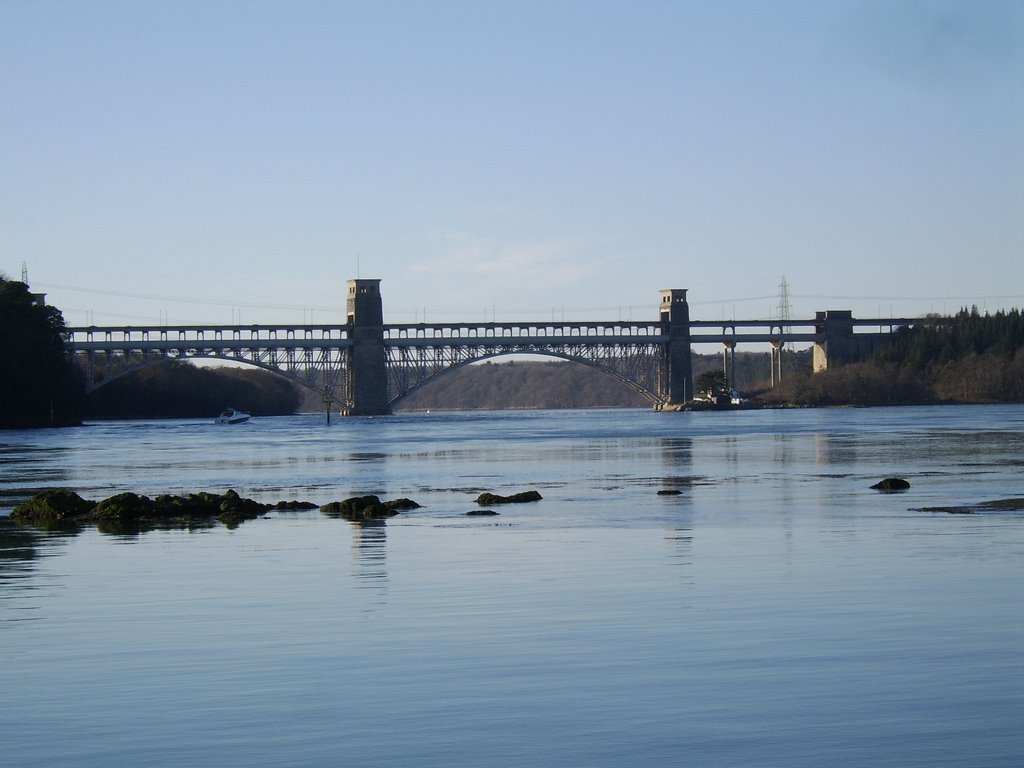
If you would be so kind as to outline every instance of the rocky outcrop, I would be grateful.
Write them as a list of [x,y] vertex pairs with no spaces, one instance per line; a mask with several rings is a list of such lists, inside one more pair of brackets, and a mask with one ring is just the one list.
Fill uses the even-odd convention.
[[416,509],[422,506],[410,498],[400,498],[393,500],[384,502],[385,506],[390,509],[398,511]]
[[361,522],[390,517],[398,514],[402,510],[419,508],[421,505],[411,499],[403,498],[385,502],[375,495],[365,495],[328,503],[320,507],[321,512],[332,517],[338,517],[352,521]]
[[283,510],[287,511],[294,510],[303,510],[318,509],[319,505],[315,503],[295,500],[289,501],[281,501],[275,504],[273,508],[276,510]]
[[482,506],[487,506],[503,504],[522,503],[538,501],[543,498],[539,492],[532,490],[517,493],[509,496],[502,496],[486,492],[479,495],[475,501]]
[[220,513],[216,517],[230,528],[235,527],[244,521],[254,519],[263,515],[272,508],[272,505],[260,503],[250,499],[241,498],[233,490],[229,490],[219,504]]
[[81,519],[95,507],[96,502],[84,499],[74,492],[66,489],[55,489],[40,492],[27,501],[16,506],[11,513],[11,520],[17,523],[48,529],[52,528],[75,527],[81,524]]
[[[203,492],[180,495],[163,494],[152,498],[131,492],[123,492],[97,502],[84,499],[73,491],[61,489],[40,492],[27,501],[15,507],[11,515],[13,522],[45,528],[72,528],[94,524],[104,531],[122,533],[169,527],[191,527],[197,525],[209,525],[218,520],[232,529],[244,521],[259,517],[277,506],[242,497],[233,489],[221,494]],[[300,502],[282,502],[283,508],[316,507]]]

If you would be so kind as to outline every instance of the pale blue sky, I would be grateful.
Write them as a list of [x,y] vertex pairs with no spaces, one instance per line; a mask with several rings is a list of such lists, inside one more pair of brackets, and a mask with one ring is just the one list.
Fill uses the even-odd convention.
[[990,309],[1024,305],[1024,0],[773,2],[445,2],[197,2],[0,0],[0,269],[16,279],[25,261],[33,288],[46,291],[70,323],[342,321],[347,278],[382,278],[385,320],[581,319],[654,318],[661,288],[688,287],[695,319],[762,317],[777,311],[780,280],[787,278],[793,317],[847,307],[864,316],[950,311],[971,302]]

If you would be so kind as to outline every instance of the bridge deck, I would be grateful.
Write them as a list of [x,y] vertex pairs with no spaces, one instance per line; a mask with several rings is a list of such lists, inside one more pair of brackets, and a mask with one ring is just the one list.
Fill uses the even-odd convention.
[[[195,349],[226,350],[260,348],[322,349],[351,347],[351,326],[343,324],[280,324],[276,325],[195,325],[175,326],[71,327],[67,329],[68,346],[75,351],[166,350]],[[389,347],[448,346],[477,346],[511,344],[543,345],[548,344],[640,345],[665,343],[668,337],[661,322],[602,321],[598,322],[449,323],[387,324],[382,327],[384,344]],[[814,343],[822,340],[821,321],[816,319],[792,319],[783,322],[776,320],[754,320],[690,321],[691,344],[773,343]],[[919,323],[918,319],[901,318],[851,319],[856,335],[888,334],[899,327]],[[758,328],[761,332],[739,332]]]

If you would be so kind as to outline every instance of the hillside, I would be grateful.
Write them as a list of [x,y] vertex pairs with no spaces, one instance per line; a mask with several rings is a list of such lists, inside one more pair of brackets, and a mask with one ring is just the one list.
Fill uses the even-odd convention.
[[537,408],[548,409],[591,407],[641,407],[647,404],[641,396],[624,384],[587,366],[568,362],[542,362],[515,361],[506,363],[487,363],[467,366],[451,372],[408,396],[398,405],[401,410],[461,410]]
[[254,368],[200,368],[187,361],[168,361],[121,377],[89,394],[86,399],[86,417],[96,419],[168,418],[212,418],[226,406],[235,407],[255,415],[283,415],[297,412],[301,398],[295,385],[280,376]]

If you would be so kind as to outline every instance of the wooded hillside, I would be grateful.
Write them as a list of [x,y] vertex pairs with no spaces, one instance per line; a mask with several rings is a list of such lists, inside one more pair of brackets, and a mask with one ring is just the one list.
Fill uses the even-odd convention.
[[258,416],[291,414],[297,411],[301,398],[295,386],[283,377],[255,368],[200,368],[186,361],[168,361],[121,377],[98,389],[87,397],[86,418],[103,419],[159,418],[213,418],[224,408],[230,406]]
[[408,396],[399,405],[400,409],[417,410],[460,410],[538,408],[619,407],[640,407],[646,404],[641,396],[624,384],[587,366],[568,362],[541,362],[516,361],[505,363],[488,363],[467,366],[449,373]]

